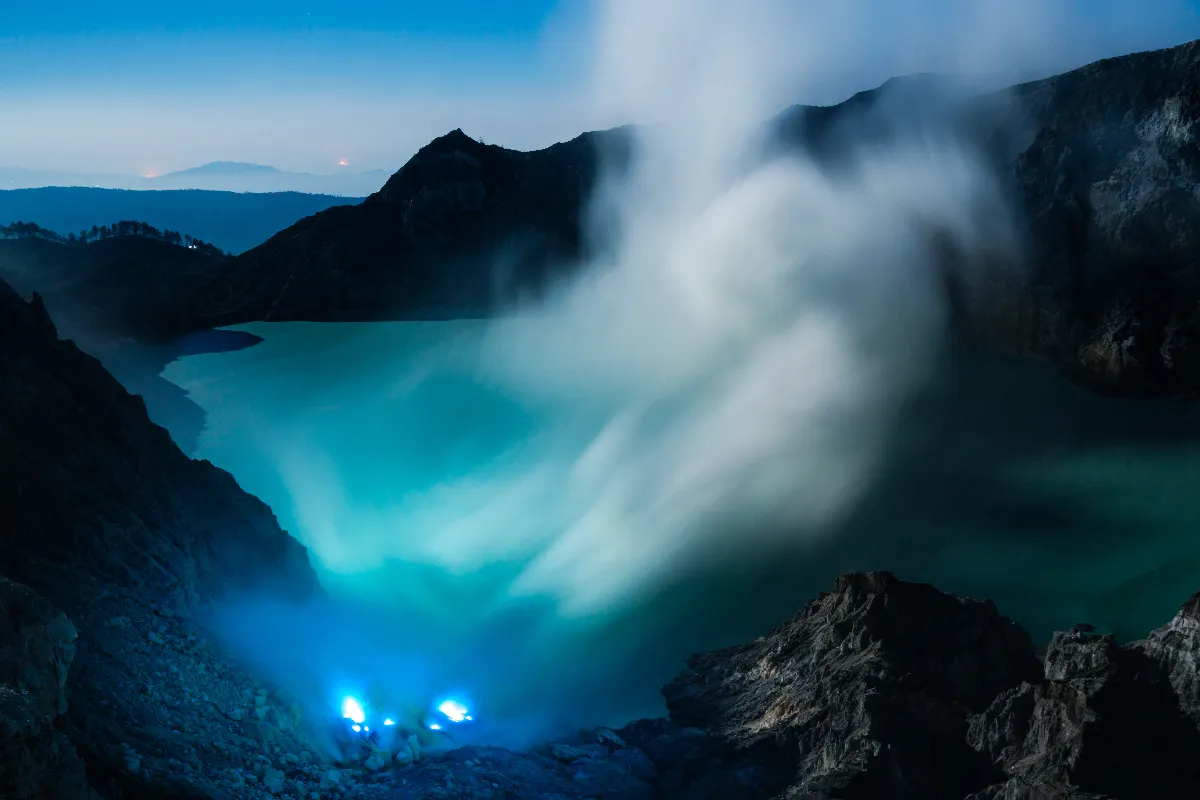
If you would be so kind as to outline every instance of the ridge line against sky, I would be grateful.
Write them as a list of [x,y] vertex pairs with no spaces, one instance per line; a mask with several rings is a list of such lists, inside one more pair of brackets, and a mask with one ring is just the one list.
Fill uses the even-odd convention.
[[[445,0],[438,2],[347,0],[337,4],[284,0],[217,0],[185,2],[62,0],[53,4],[5,0],[0,30],[0,165],[54,171],[159,174],[220,160],[260,163],[295,172],[395,170],[426,142],[456,127],[487,142],[533,150],[590,130],[636,120],[612,119],[590,101],[588,87],[594,7],[590,0]],[[899,73],[958,70],[979,68],[978,54],[958,52],[954,36],[968,14],[995,14],[995,51],[985,58],[998,79],[1017,81],[1062,71],[1096,59],[1200,39],[1200,0],[1008,0],[909,0],[839,0],[835,3],[796,1],[795,26],[814,14],[844,16],[843,58],[829,64],[828,73],[778,102],[834,103]]]

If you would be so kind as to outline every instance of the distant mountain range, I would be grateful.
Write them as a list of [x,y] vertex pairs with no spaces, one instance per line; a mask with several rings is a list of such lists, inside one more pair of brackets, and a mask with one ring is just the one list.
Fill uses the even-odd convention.
[[175,178],[188,175],[231,175],[264,174],[280,175],[284,173],[276,168],[270,166],[240,162],[217,161],[188,169],[169,173],[159,178]]
[[196,189],[222,191],[264,193],[293,192],[351,197],[364,197],[378,190],[391,174],[387,170],[347,171],[325,174],[289,172],[269,166],[237,162],[220,161],[152,177],[114,173],[79,173],[33,170],[16,167],[0,167],[0,189],[24,189],[48,187],[84,187],[135,190]]
[[198,190],[141,191],[76,187],[49,187],[0,191],[0,227],[16,221],[31,222],[62,234],[76,233],[119,220],[141,220],[159,229],[184,231],[235,255],[262,243],[279,231],[301,219],[334,206],[360,202],[360,198],[298,193],[240,193]]

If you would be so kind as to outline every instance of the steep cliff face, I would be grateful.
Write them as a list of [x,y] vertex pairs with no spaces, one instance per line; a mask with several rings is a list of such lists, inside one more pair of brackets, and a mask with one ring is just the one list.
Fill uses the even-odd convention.
[[[60,338],[39,297],[28,303],[0,282],[0,572],[1,577],[24,585],[19,591],[3,581],[6,618],[21,631],[28,627],[16,612],[31,608],[56,637],[72,624],[78,631],[64,717],[58,723],[86,763],[90,782],[107,796],[189,796],[187,775],[176,775],[171,763],[198,747],[213,748],[234,737],[229,714],[254,700],[256,684],[249,675],[214,655],[216,644],[196,622],[208,601],[242,592],[257,592],[286,601],[314,598],[320,591],[305,549],[279,528],[269,508],[240,489],[232,477],[208,463],[187,459],[164,430],[150,422],[141,399],[129,394],[93,359]],[[16,685],[29,700],[7,690],[4,715],[18,727],[9,743],[44,764],[71,763],[65,739],[45,738],[45,730],[64,710],[58,688],[71,661],[64,657],[45,668],[54,679]],[[0,682],[10,687],[11,664],[18,664],[18,680],[48,658],[8,649],[7,639],[29,640],[29,635],[0,633]],[[242,768],[240,760],[215,754],[209,766],[218,773]],[[40,598],[17,605],[25,590]]]
[[1200,102],[1200,42],[1176,48],[1106,60],[1060,76],[1007,90],[1013,113],[1004,123],[1010,134],[1002,151],[1013,193],[1027,227],[1028,262],[1024,285],[987,287],[972,314],[972,328],[979,341],[999,349],[1042,356],[1064,365],[1072,376],[1101,392],[1125,395],[1194,392],[1200,385]]

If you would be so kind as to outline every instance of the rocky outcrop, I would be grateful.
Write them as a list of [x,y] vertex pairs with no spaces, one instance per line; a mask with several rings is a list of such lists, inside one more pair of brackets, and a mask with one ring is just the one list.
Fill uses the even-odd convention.
[[1086,626],[1056,634],[1046,653],[1045,680],[1003,692],[972,724],[970,739],[974,746],[991,757],[1010,778],[993,797],[1020,798],[1033,786],[1053,797],[1053,791],[1085,792],[1116,798],[1150,797],[1173,798],[1193,797],[1200,782],[1200,771],[1191,755],[1200,744],[1200,731],[1185,717],[1165,671],[1138,649],[1119,647],[1111,636],[1094,635]]
[[967,744],[968,715],[984,711],[997,695],[1038,677],[1039,667],[1029,637],[1014,623],[1002,617],[991,603],[957,599],[928,586],[901,582],[886,572],[845,576],[780,629],[751,644],[693,658],[687,671],[664,690],[672,721],[708,731],[739,750],[751,752],[773,772],[792,795],[810,797],[962,798],[988,785],[992,766]]
[[1144,640],[1135,644],[1136,648],[1144,653],[1164,670],[1177,697],[1181,709],[1191,720],[1194,725],[1200,727],[1200,592],[1189,599],[1172,621],[1154,631]]
[[1175,620],[1140,643],[1124,646],[1084,625],[1055,635],[1040,666],[1029,638],[989,603],[958,599],[923,585],[905,583],[886,573],[842,576],[832,589],[778,629],[755,643],[694,657],[685,672],[664,690],[673,724],[694,726],[717,741],[726,760],[734,753],[756,764],[767,788],[755,796],[821,798],[970,798],[974,800],[1049,800],[1053,798],[1191,798],[1200,786],[1200,769],[1191,755],[1200,744],[1200,730],[1195,721],[1197,680],[1195,602],[1190,602]]

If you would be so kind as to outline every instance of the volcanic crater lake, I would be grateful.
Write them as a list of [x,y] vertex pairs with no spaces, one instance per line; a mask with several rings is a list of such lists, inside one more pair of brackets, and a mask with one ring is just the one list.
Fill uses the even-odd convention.
[[[1086,621],[1128,640],[1164,623],[1200,585],[1200,407],[1176,400],[1128,401],[1097,398],[1038,363],[981,357],[948,358],[925,393],[904,412],[878,480],[849,517],[820,539],[680,573],[649,592],[594,613],[565,616],[549,601],[505,602],[507,587],[537,542],[539,503],[512,476],[556,469],[555,446],[567,452],[590,436],[592,408],[538,407],[513,401],[464,367],[483,322],[412,322],[348,324],[280,323],[240,326],[264,342],[240,351],[185,356],[162,373],[203,407],[208,419],[194,454],[230,471],[244,488],[269,503],[286,529],[308,546],[330,592],[382,606],[399,622],[376,637],[425,654],[496,709],[554,708],[563,720],[613,724],[662,711],[658,688],[683,667],[687,654],[752,639],[782,622],[844,571],[882,569],[962,595],[989,598],[1042,642],[1055,630]],[[552,419],[558,442],[541,439]]]

